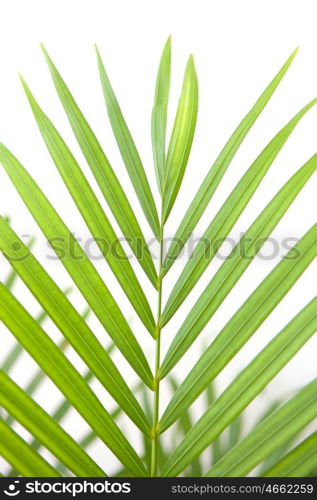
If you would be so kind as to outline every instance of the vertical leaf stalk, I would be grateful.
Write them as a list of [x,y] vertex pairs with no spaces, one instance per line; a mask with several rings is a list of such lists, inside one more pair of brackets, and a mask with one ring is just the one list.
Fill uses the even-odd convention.
[[161,319],[162,305],[162,287],[163,275],[162,271],[163,265],[164,230],[164,225],[161,219],[161,223],[159,239],[160,248],[159,265],[158,293],[157,321],[155,330],[156,336],[155,362],[154,381],[154,393],[153,416],[153,423],[151,435],[152,439],[151,456],[151,477],[157,477],[157,467],[159,431],[158,427],[159,421],[159,402],[160,380],[159,378],[160,362],[161,327],[160,323]]

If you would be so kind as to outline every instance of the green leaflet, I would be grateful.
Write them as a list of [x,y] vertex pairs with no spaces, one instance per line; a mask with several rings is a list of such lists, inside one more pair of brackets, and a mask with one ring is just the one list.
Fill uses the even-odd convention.
[[152,146],[156,178],[160,193],[162,194],[165,178],[165,151],[167,115],[168,102],[170,85],[171,61],[171,37],[169,37],[165,45],[160,61],[157,75],[154,102],[152,111],[151,124]]
[[14,431],[0,419],[0,432],[1,436],[0,445],[0,455],[16,469],[17,469],[22,476],[31,477],[59,477],[59,473],[39,455]]
[[[64,336],[91,370],[94,375],[142,431],[149,432],[149,424],[139,404],[108,354],[89,327],[64,294],[41,265],[6,222],[0,216],[0,249],[7,257],[13,267],[35,297],[54,322]],[[15,243],[19,243],[17,252],[13,250]]]
[[[150,474],[151,458],[151,439],[150,441],[147,435],[143,435],[143,451],[144,459],[147,469],[147,473]],[[149,421],[153,421],[153,412],[151,406],[151,402],[149,398],[149,393],[146,387],[142,386],[142,395],[141,393],[143,404],[144,410],[146,414]],[[167,453],[159,440],[158,443],[158,447],[157,454],[158,463],[159,469],[167,458]]]
[[266,457],[306,425],[317,416],[317,379],[315,379],[279,409],[266,419],[234,448],[224,456],[222,460],[205,475],[209,477],[241,477],[247,474]]
[[106,201],[114,216],[123,234],[143,269],[155,287],[157,287],[157,275],[154,264],[140,227],[128,199],[119,182],[111,166],[94,133],[82,113],[69,90],[43,46],[42,48],[57,91],[79,145]]
[[[80,443],[83,448],[85,448],[94,440],[96,436],[93,432],[94,431],[89,431],[81,438]],[[112,410],[110,414],[111,414],[112,418],[115,419],[122,413],[122,409],[119,405],[113,410]],[[132,389],[135,394],[139,393],[141,388],[143,388],[143,384],[144,383],[140,382],[135,386]],[[58,415],[56,411],[55,413],[56,419],[58,419]],[[89,374],[85,374],[88,379],[87,375]]]
[[313,469],[317,467],[317,432],[315,432],[293,449],[269,470],[265,473],[265,477],[306,477]]
[[89,476],[103,477],[107,475],[100,468],[83,450],[54,420],[2,371],[0,371],[0,383],[1,387],[0,398],[0,402],[2,406],[34,436],[40,440],[45,447],[49,450],[71,470],[77,477],[91,477]]
[[[90,430],[87,432],[80,438],[79,443],[80,447],[85,450],[97,439],[97,437],[94,431]],[[115,410],[111,411],[110,415],[114,420],[119,416],[121,412],[121,408],[116,406]],[[65,472],[65,467],[63,464],[59,463],[57,467],[58,472],[62,473]],[[55,411],[55,416],[52,417],[57,419],[58,415],[56,417],[56,413]],[[66,399],[65,401],[65,405],[67,403]],[[38,446],[38,443],[36,443],[36,446]]]
[[101,439],[118,458],[124,464],[137,475],[144,475],[144,468],[139,458],[111,417],[78,372],[40,326],[4,286],[0,283],[0,318],[17,339],[29,353],[48,376]]
[[12,289],[17,277],[17,276],[14,270],[11,270],[11,271],[7,277],[6,278],[4,282],[5,285],[9,290]]
[[[70,402],[66,399],[62,399],[60,403],[57,406],[52,414],[52,418],[59,424],[66,416],[69,411],[72,407]],[[94,430],[89,429],[85,435],[80,439],[78,443],[80,447],[86,450],[90,443],[97,439],[97,436]],[[89,369],[83,374],[83,378],[86,383],[89,384],[93,378],[93,374]],[[111,411],[110,414],[111,418],[115,420],[118,414],[122,413],[122,407],[117,406],[115,410]],[[31,444],[32,448],[36,450],[40,449],[41,445],[40,441],[34,439]],[[59,463],[57,467],[58,472],[63,473],[67,468],[63,464]],[[108,354],[110,354],[114,348],[114,344],[111,344],[107,349]],[[133,388],[133,393],[135,392]]]
[[[70,404],[67,400],[63,400],[58,406],[55,410],[52,416],[59,423],[66,415],[71,408]],[[98,437],[94,431],[89,429],[79,440],[79,444],[83,449],[87,449]],[[118,406],[109,413],[112,419],[116,420],[118,416],[122,413],[122,408]],[[143,386],[143,382],[139,382],[133,389],[133,393],[137,394]],[[84,381],[89,382],[93,376],[89,370],[84,376]],[[65,468],[61,464],[58,468],[59,472]],[[108,352],[112,351],[112,346],[109,347]]]
[[293,60],[296,54],[298,49],[296,49],[287,60],[280,70],[264,91],[251,109],[243,119],[231,136],[209,171],[189,207],[175,235],[174,240],[171,244],[166,257],[164,265],[166,273],[173,264],[205,210],[209,202],[217,188],[229,165],[234,156],[247,134],[262,111],[281,81]]
[[189,432],[170,458],[165,468],[166,475],[177,475],[217,437],[250,403],[263,389],[282,369],[317,330],[317,298],[315,298],[271,341],[235,379],[222,394],[210,407]]
[[[28,383],[23,389],[26,394],[31,397],[36,391],[43,381],[45,379],[46,375],[41,369],[39,369],[35,371],[35,372]],[[58,347],[63,353],[68,345],[68,342],[64,339],[63,341],[58,344]],[[11,425],[14,420],[13,416],[9,414],[6,416],[5,421],[8,425]],[[21,347],[22,352],[25,352],[23,348],[24,347],[19,345],[21,344],[16,344]],[[6,370],[1,370],[7,375],[9,374],[4,371]]]
[[[212,443],[210,447],[211,454],[210,455],[211,465],[215,464],[224,454],[222,438],[220,434]],[[207,409],[215,402],[216,398],[216,388],[213,380],[210,384],[208,384],[204,392],[205,399],[206,401]]]
[[[8,225],[8,221],[0,216],[0,250],[11,264],[12,271],[0,286],[0,319],[16,338],[17,344],[1,364],[9,371],[23,351],[29,353],[39,367],[21,388],[0,369],[0,455],[13,466],[6,475],[103,477],[105,473],[90,455],[89,446],[94,442],[109,449],[120,463],[113,476],[202,476],[204,456],[211,458],[207,476],[245,476],[255,471],[257,476],[280,474],[285,476],[312,475],[317,471],[316,437],[312,436],[292,450],[306,426],[317,416],[317,378],[282,406],[285,395],[280,395],[277,408],[273,404],[252,426],[245,438],[240,435],[244,411],[312,336],[317,329],[317,297],[295,316],[235,377],[222,393],[215,392],[215,379],[245,345],[306,270],[317,254],[317,223],[308,231],[233,313],[229,311],[224,325],[202,350],[179,385],[170,372],[191,346],[229,294],[291,204],[316,169],[317,153],[283,186],[260,214],[255,214],[252,224],[187,312],[163,359],[161,341],[162,330],[195,286],[240,216],[281,149],[303,116],[317,101],[313,100],[296,114],[275,136],[240,179],[207,228],[173,288],[166,287],[164,278],[200,219],[242,142],[273,94],[291,64],[296,52],[291,55],[234,132],[211,168],[183,217],[165,257],[164,244],[165,224],[179,195],[194,138],[198,105],[198,83],[192,55],[188,61],[170,140],[167,145],[167,118],[171,72],[171,42],[169,37],[164,47],[158,69],[151,121],[152,146],[155,172],[162,200],[159,215],[147,176],[147,166],[143,164],[97,49],[99,73],[109,118],[117,144],[140,205],[160,247],[160,260],[158,271],[132,206],[93,131],[47,52],[43,50],[56,90],[76,139],[103,196],[100,202],[72,152],[22,80],[26,94],[48,150],[70,194],[109,267],[137,314],[155,341],[153,374],[147,357],[123,313],[93,263],[30,175],[6,147],[0,144],[0,160],[19,194],[97,320],[96,331],[90,327],[39,262]],[[117,229],[122,233],[157,292],[157,320],[153,318],[151,298],[139,281],[124,246],[116,237]],[[30,396],[47,376],[61,392],[60,400],[49,415]],[[18,276],[43,309],[35,320],[9,290]],[[61,422],[70,410],[77,412],[86,424],[86,429],[77,441],[64,431]],[[109,353],[116,346],[139,377],[130,390],[129,380]],[[106,389],[116,402],[110,413],[94,388],[95,383],[100,390]],[[47,314],[60,335],[53,341],[40,324]],[[193,421],[191,405],[203,392],[205,397],[201,416]],[[160,392],[161,380],[167,376],[173,392],[165,405]],[[140,450],[129,442],[131,420],[139,434]],[[26,443],[9,425],[22,425],[32,438]],[[77,361],[85,364],[82,376],[67,356],[75,351]],[[53,467],[42,458],[41,453],[51,453],[58,461]],[[128,427],[118,427],[118,415],[129,418]],[[113,341],[109,348],[101,336],[107,332]],[[175,433],[161,435],[176,421]]]
[[282,402],[278,400],[273,400],[269,406],[265,408],[263,412],[261,413],[254,426],[255,427],[260,424],[263,420],[269,416],[275,411],[282,405]]
[[152,312],[145,295],[138,281],[126,254],[96,196],[71,152],[54,126],[38,105],[24,81],[22,80],[23,86],[40,131],[53,160],[61,176],[98,246],[133,307],[148,330],[153,335],[155,324]]
[[[4,285],[10,290],[12,290],[17,278],[17,275],[14,269],[11,269],[11,270],[7,276],[4,281]],[[29,249],[31,249],[36,239],[32,238],[31,239],[27,246],[28,246]],[[10,222],[7,217],[4,217],[5,222],[8,224],[10,224]]]
[[[10,372],[12,368],[18,360],[23,352],[23,347],[18,343],[16,343],[9,352],[0,367],[1,371],[2,370],[6,373]],[[37,317],[37,322],[41,323],[38,319]]]
[[186,264],[169,297],[164,310],[161,324],[164,326],[173,315],[193,288],[215,255],[258,187],[279,152],[293,130],[301,119],[306,113],[317,101],[316,98],[298,112],[293,118],[272,140],[252,164],[232,191],[206,230]]
[[[8,353],[1,366],[0,367],[1,370],[8,374],[11,370],[23,352],[23,347],[17,342]],[[44,311],[41,311],[35,318],[38,323],[42,324],[48,314]],[[63,292],[66,296],[71,292],[71,288],[66,288]],[[18,276],[14,269],[12,269],[12,273],[14,272],[16,276]],[[3,284],[9,289],[6,282]],[[6,218],[3,219],[6,221]]]
[[[69,411],[72,407],[71,403],[66,399],[62,399],[62,400],[51,415],[55,422],[59,424],[66,416]],[[83,376],[84,381],[89,385],[89,382],[92,380],[93,376],[92,372],[89,369]],[[39,450],[43,444],[35,438],[31,443],[32,448],[35,450]],[[56,467],[59,473],[63,474],[67,468],[65,465],[59,462],[58,466]],[[97,438],[95,431],[89,429],[87,433],[91,437],[91,441]],[[86,450],[89,443],[83,443],[83,439],[80,439],[78,443],[82,449]],[[110,413],[111,418],[115,419],[112,411]],[[42,372],[44,376],[46,375]]]
[[[152,376],[150,368],[146,359],[128,324],[108,289],[83,250],[45,196],[25,169],[4,145],[0,145],[0,160],[15,187],[45,236],[48,240],[76,285],[81,292],[90,307],[102,324],[114,342],[121,351],[133,368],[148,386],[152,388]],[[70,247],[78,258],[73,259],[70,253]]]
[[182,91],[168,149],[165,168],[166,173],[162,196],[162,215],[163,223],[165,223],[175,202],[185,172],[193,140],[196,123],[198,106],[198,84],[193,57],[190,55],[185,71]]
[[241,437],[243,426],[243,417],[240,413],[230,425],[229,428],[229,441],[228,450],[229,450],[235,446],[239,441]]
[[[143,459],[147,473],[147,476],[150,475],[151,461],[151,447],[152,441],[149,436],[143,435],[142,438],[142,453]],[[141,394],[142,400],[142,405],[144,409],[146,416],[151,423],[153,420],[153,412],[151,406],[151,404],[148,393],[147,388],[143,386]]]
[[257,470],[257,477],[261,477],[265,476],[266,472],[284,456],[285,456],[294,445],[294,442],[298,439],[299,435],[302,431],[301,429],[289,439],[287,440],[280,446],[261,463]]
[[287,254],[260,284],[230,319],[191,370],[172,398],[161,420],[160,427],[161,432],[168,428],[179,416],[184,410],[190,406],[204,389],[221,371],[249,339],[286,294],[316,256],[317,246],[317,224],[315,224]]
[[171,370],[192,344],[238,281],[264,243],[303,187],[308,181],[317,168],[317,155],[315,155],[302,166],[284,185],[255,220],[234,248],[226,260],[215,274],[188,314],[171,344],[161,367],[161,376],[164,377]]
[[[192,418],[189,409],[180,415],[178,422],[178,427],[183,437],[189,432],[193,425]],[[199,457],[197,457],[190,465],[190,477],[202,477],[202,469]],[[173,393],[177,390],[178,384],[175,378],[171,375],[167,378],[171,386]]]
[[23,347],[19,344],[15,344],[9,352],[5,359],[0,367],[3,371],[7,373],[10,371],[12,367],[20,356],[23,351]]
[[159,220],[155,203],[142,162],[132,137],[123,116],[118,102],[111,85],[99,52],[96,46],[98,65],[101,83],[109,119],[123,160],[125,164],[127,171],[144,213],[151,228],[156,237],[159,237],[160,227]]
[[[297,434],[293,435],[291,438],[287,440],[280,446],[261,463],[257,470],[257,476],[260,477],[265,476],[266,472],[274,465],[293,447],[296,440],[298,440],[300,434],[303,430],[299,430]],[[281,407],[281,402],[275,401],[264,411],[256,425],[257,425],[276,410],[280,405]]]

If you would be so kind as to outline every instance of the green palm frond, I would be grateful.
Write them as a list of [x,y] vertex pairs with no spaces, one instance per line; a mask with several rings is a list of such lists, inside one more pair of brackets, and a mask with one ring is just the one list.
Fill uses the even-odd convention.
[[317,379],[315,379],[290,400],[268,417],[253,431],[228,453],[206,474],[208,477],[227,476],[237,477],[246,475],[250,471],[264,458],[271,452],[297,432],[304,427],[316,417],[317,401]]
[[265,473],[265,477],[300,477],[308,475],[317,465],[317,432],[315,432],[303,441],[286,455],[269,470]]
[[[164,232],[166,221],[172,222],[174,201],[182,198],[182,183],[187,170],[191,171],[190,158],[198,113],[198,82],[193,56],[188,59],[178,106],[169,138],[167,132],[171,70],[171,38],[164,46],[158,69],[151,119],[151,132],[154,167],[160,197],[158,201],[148,178],[148,168],[142,159],[97,48],[97,64],[109,122],[138,203],[160,247],[160,256],[157,268],[145,238],[146,233],[101,144],[47,51],[42,47],[55,88],[77,142],[102,194],[100,200],[74,153],[21,78],[23,88],[46,147],[82,219],[100,250],[102,259],[127,298],[147,335],[147,343],[141,341],[138,325],[131,324],[123,307],[112,294],[108,281],[99,271],[30,173],[5,145],[0,144],[0,163],[41,231],[67,272],[71,284],[85,301],[85,313],[79,313],[69,296],[69,282],[62,289],[34,254],[31,242],[26,246],[5,217],[0,217],[0,249],[11,267],[0,286],[0,320],[15,339],[0,365],[0,454],[11,467],[5,475],[102,477],[110,473],[106,463],[101,465],[92,458],[90,448],[99,441],[110,450],[119,464],[113,476],[244,476],[252,474],[287,477],[313,474],[317,467],[316,434],[314,428],[308,437],[306,428],[317,416],[317,381],[313,380],[304,387],[268,404],[260,419],[247,428],[244,418],[249,406],[313,336],[317,329],[317,298],[312,298],[302,310],[294,311],[287,323],[255,357],[250,357],[246,365],[222,391],[218,391],[218,379],[229,363],[244,347],[312,263],[317,254],[317,224],[313,225],[275,266],[235,311],[227,311],[226,322],[193,362],[186,375],[174,371],[183,357],[190,349],[233,289],[297,197],[310,181],[317,168],[317,154],[312,155],[278,191],[262,211],[254,216],[252,223],[187,312],[183,303],[196,285],[252,198],[283,147],[317,99],[312,100],[296,113],[259,153],[216,213],[172,287],[167,290],[165,278],[197,225],[242,143],[284,77],[298,50],[293,52],[237,127],[212,165],[175,231],[173,240],[164,255]],[[50,413],[42,407],[38,391],[48,380],[55,385],[61,396]],[[17,297],[14,288],[20,279],[41,308],[39,316],[34,316]],[[14,373],[25,351],[37,365],[25,384],[16,383]],[[179,308],[185,316],[177,332],[165,335],[170,341],[164,359],[161,354],[161,341],[167,325]],[[82,418],[85,429],[76,440],[64,423],[74,409]],[[135,271],[111,221],[112,217],[131,249],[139,268]],[[112,397],[111,409],[94,386],[95,382]],[[138,275],[138,270],[157,295],[156,305]],[[15,424],[22,426],[32,437],[28,442],[17,432]],[[67,351],[74,351],[84,365],[81,372]],[[201,395],[204,408],[196,418],[194,403]],[[56,341],[50,333],[50,320],[61,336]],[[98,326],[89,326],[88,312],[98,320]],[[121,361],[128,364],[134,374],[130,380]],[[75,250],[76,260],[68,252],[69,241]],[[127,419],[129,429],[134,425],[131,434],[123,427]],[[164,389],[168,395],[166,405],[161,395]],[[142,437],[135,446],[133,434]],[[113,351],[126,358],[114,359]],[[115,242],[116,252],[108,251]]]

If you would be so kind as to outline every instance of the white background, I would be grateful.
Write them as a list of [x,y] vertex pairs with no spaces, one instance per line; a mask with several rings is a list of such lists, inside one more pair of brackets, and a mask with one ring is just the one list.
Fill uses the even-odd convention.
[[[17,74],[21,72],[43,107],[72,148],[98,195],[99,191],[76,144],[51,82],[39,45],[43,42],[93,127],[125,189],[148,237],[152,235],[141,213],[110,129],[100,88],[93,46],[97,42],[121,106],[141,155],[158,203],[151,153],[150,119],[157,65],[167,35],[172,34],[172,80],[169,131],[175,111],[185,63],[190,52],[194,54],[199,83],[199,110],[195,141],[183,184],[166,229],[167,236],[172,236],[185,210],[216,156],[235,127],[295,47],[300,44],[300,51],[283,81],[240,149],[195,232],[198,237],[243,173],[271,138],[300,108],[317,95],[317,73],[316,66],[317,40],[316,21],[317,9],[315,0],[167,0],[104,0],[2,1],[0,5],[1,24],[0,139],[23,163],[75,233],[84,238],[88,236],[88,231],[77,212],[46,150],[27,104]],[[235,239],[244,231],[281,186],[317,149],[317,107],[304,118],[290,138],[231,233]],[[219,378],[218,388],[225,387],[237,371],[245,365],[289,319],[308,302],[316,291],[316,267],[311,266],[285,298]],[[217,333],[241,303],[279,260],[282,253],[274,260],[256,259],[214,317],[195,346],[179,365],[177,376],[182,379],[207,341]],[[262,407],[275,398],[286,396],[316,375],[316,339],[312,339],[252,405],[247,413],[248,425],[254,422]],[[20,235],[37,234],[36,255],[62,287],[71,283],[60,265],[46,258],[48,251],[42,236],[5,174],[1,170],[1,214],[11,214],[13,227]],[[314,222],[316,211],[316,177],[303,191],[271,235],[279,241],[286,236],[300,238]],[[153,345],[117,285],[107,266],[98,260],[96,266],[116,297],[153,364]],[[164,331],[163,352],[201,291],[221,262],[218,257],[209,267],[202,280]],[[48,382],[34,397],[48,410],[54,409],[60,395]],[[28,357],[24,356],[18,368],[12,372],[13,378],[23,386],[28,381],[34,368]],[[111,473],[116,465],[112,456],[100,445],[92,449],[93,457]],[[41,308],[20,283],[14,292],[35,315]],[[67,429],[76,437],[83,433],[84,424],[74,412],[66,422]],[[2,328],[0,361],[12,345],[12,336]],[[155,310],[155,295],[134,261],[134,267]],[[171,288],[184,263],[182,258],[164,284],[165,292]],[[107,338],[93,316],[89,322],[103,343]],[[75,291],[70,298],[80,311],[84,306],[84,300]],[[120,356],[115,355],[124,373],[132,380],[131,372]],[[135,440],[132,424],[122,418],[122,425]],[[95,384],[103,401],[111,408],[111,399]],[[69,349],[68,355],[81,370],[84,366]],[[58,334],[48,320],[44,327],[57,339]],[[7,264],[1,259],[1,278],[7,274]],[[162,401],[163,407],[169,397],[166,393]]]

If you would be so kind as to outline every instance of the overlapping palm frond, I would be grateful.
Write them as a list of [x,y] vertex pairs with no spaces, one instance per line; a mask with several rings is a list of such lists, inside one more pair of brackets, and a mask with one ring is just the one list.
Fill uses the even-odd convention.
[[[121,464],[115,476],[245,476],[254,472],[266,477],[308,475],[317,468],[316,431],[299,438],[317,416],[317,378],[287,399],[281,395],[281,400],[267,409],[262,419],[245,429],[244,414],[250,404],[313,336],[317,329],[317,299],[313,298],[303,309],[290,315],[289,322],[237,375],[221,394],[216,394],[214,381],[247,343],[295,284],[315,258],[317,249],[317,224],[309,229],[235,311],[228,311],[228,320],[198,358],[185,376],[176,376],[173,371],[233,289],[276,226],[317,169],[317,153],[308,159],[279,190],[250,226],[186,314],[176,333],[166,333],[171,340],[165,357],[161,360],[161,341],[169,322],[196,285],[260,185],[264,177],[293,131],[317,101],[312,99],[276,134],[251,164],[217,212],[184,267],[164,303],[162,291],[164,280],[201,218],[240,146],[280,83],[295,57],[296,51],[290,56],[237,127],[214,162],[185,213],[164,256],[164,228],[177,198],[182,196],[181,188],[194,139],[198,107],[198,82],[193,56],[189,57],[170,138],[166,138],[171,66],[171,42],[169,38],[163,51],[158,70],[151,125],[153,156],[160,201],[156,200],[143,163],[98,50],[97,61],[108,118],[132,186],[150,229],[160,245],[160,259],[157,269],[132,205],[99,141],[47,51],[42,49],[57,92],[79,146],[104,198],[99,200],[74,154],[22,78],[22,84],[40,132],[58,172],[110,270],[150,336],[153,355],[151,359],[101,275],[52,204],[24,166],[5,145],[0,144],[0,162],[44,236],[51,244],[75,287],[89,306],[81,315],[68,297],[69,289],[62,289],[15,232],[5,217],[0,217],[0,249],[13,268],[0,286],[0,319],[17,341],[2,363],[0,373],[0,454],[11,467],[7,475],[40,476],[74,475],[79,477],[104,476],[110,473],[93,459],[89,451],[93,442],[101,441]],[[128,243],[146,279],[157,294],[157,314],[111,222],[110,212]],[[35,400],[34,395],[47,376],[64,397],[49,414]],[[27,386],[19,387],[11,373],[26,350],[38,367]],[[16,279],[21,279],[43,309],[35,319],[15,296],[13,287]],[[78,440],[65,430],[62,419],[74,408],[87,424],[87,432]],[[136,449],[118,419],[123,414],[134,423],[143,440],[140,449]],[[132,385],[112,356],[113,349],[119,350],[134,372],[138,382]],[[89,310],[98,320],[103,332],[109,335],[112,344],[101,342],[87,320]],[[114,399],[116,406],[110,411],[93,389],[93,379]],[[64,352],[68,346],[72,347],[87,368],[82,374]],[[53,341],[45,325],[46,317],[53,321],[61,336],[59,343]],[[205,409],[196,421],[191,406],[204,393]],[[30,443],[15,430],[16,421],[33,436]],[[165,383],[171,399],[163,410],[160,397]],[[73,259],[67,249],[70,240],[79,258]],[[165,433],[173,424],[173,440],[165,440]],[[51,462],[43,456],[43,449],[48,450],[56,460]],[[116,241],[116,254],[106,250]],[[208,449],[211,460],[207,462],[202,452]]]

